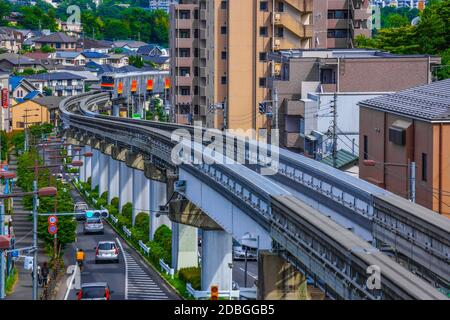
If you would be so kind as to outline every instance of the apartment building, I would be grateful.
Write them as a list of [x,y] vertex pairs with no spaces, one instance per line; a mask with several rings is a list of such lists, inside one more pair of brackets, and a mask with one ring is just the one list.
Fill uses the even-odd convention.
[[80,94],[84,92],[85,77],[68,72],[63,71],[61,72],[54,72],[42,74],[38,74],[27,76],[26,79],[31,83],[41,92],[45,92],[46,89],[50,89],[53,96],[57,96],[62,97],[76,95]]
[[199,121],[209,127],[237,129],[266,129],[268,120],[257,112],[259,102],[272,99],[272,93],[269,89],[269,84],[272,74],[272,67],[267,58],[267,54],[274,50],[294,48],[310,48],[312,44],[312,22],[313,0],[308,0],[252,1],[224,0],[181,0],[178,5],[172,5],[170,13],[171,24],[170,43],[171,56],[173,60],[171,73],[173,86],[172,99],[173,121],[188,123]]
[[343,149],[354,154],[358,155],[359,125],[359,109],[358,102],[364,100],[416,86],[430,83],[432,79],[431,70],[441,62],[441,58],[424,55],[397,55],[375,50],[355,49],[328,49],[326,50],[292,50],[280,51],[270,54],[269,58],[275,62],[277,74],[272,84],[278,91],[279,109],[280,146],[300,152],[319,160],[329,155],[333,146],[333,141],[330,137],[330,130],[333,119],[333,111],[337,113],[337,150]]
[[371,37],[371,17],[372,13],[371,5],[369,0],[316,0],[313,4],[313,21],[314,35],[313,48],[354,48],[354,38],[361,34],[367,37]]
[[152,10],[163,10],[167,12],[169,12],[171,4],[176,4],[179,2],[176,0],[149,0],[149,9]]
[[[411,198],[412,184],[415,190],[415,202],[450,218],[450,154],[448,146],[450,135],[450,79],[423,85],[376,98],[360,102],[361,111],[360,116],[360,164],[359,177],[406,198]],[[412,182],[411,170],[415,167],[415,183]],[[410,165],[415,162],[415,166]]]

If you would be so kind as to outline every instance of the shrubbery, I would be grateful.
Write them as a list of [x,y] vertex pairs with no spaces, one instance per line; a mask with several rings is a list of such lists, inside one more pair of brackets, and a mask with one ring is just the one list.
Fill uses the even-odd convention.
[[130,219],[131,221],[132,215],[132,203],[129,202],[124,205],[123,205],[122,209],[121,214],[122,215]]
[[196,290],[200,290],[201,288],[201,269],[197,267],[191,267],[189,268],[183,268],[179,270],[178,277],[183,281],[187,283],[191,283],[192,287]]

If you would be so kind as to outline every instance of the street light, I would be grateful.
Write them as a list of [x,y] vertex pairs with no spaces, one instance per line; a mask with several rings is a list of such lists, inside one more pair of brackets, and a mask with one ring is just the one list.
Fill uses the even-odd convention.
[[416,172],[416,164],[415,162],[408,159],[408,163],[407,164],[397,163],[388,163],[378,162],[374,160],[370,159],[365,159],[367,160],[363,160],[363,165],[366,166],[370,167],[374,167],[377,165],[389,166],[400,167],[404,167],[408,168],[409,193],[409,199],[410,201],[415,203],[416,201],[416,181],[415,183],[416,177],[415,178]]

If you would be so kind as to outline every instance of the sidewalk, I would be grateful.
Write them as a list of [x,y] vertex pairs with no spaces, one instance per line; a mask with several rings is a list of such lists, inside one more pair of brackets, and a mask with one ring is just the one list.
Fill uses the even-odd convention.
[[[33,246],[33,220],[32,222],[30,211],[26,211],[23,206],[23,198],[14,198],[13,203],[12,223],[15,236],[15,248],[21,248]],[[24,270],[24,259],[22,258],[14,263],[14,264],[18,273],[18,280],[12,293],[6,297],[6,300],[32,300],[32,281],[31,270]],[[43,246],[43,242],[39,240],[38,247],[38,263],[41,264],[49,259],[45,252]],[[17,160],[15,155],[11,153],[10,158],[9,167],[11,171],[15,171],[17,164]],[[23,190],[16,186],[14,188],[14,192],[20,192]],[[42,292],[42,288],[39,288],[38,295],[39,297]]]

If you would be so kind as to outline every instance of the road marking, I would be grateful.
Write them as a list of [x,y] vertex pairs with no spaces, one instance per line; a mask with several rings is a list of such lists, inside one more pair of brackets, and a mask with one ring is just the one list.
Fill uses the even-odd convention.
[[[257,280],[257,276],[252,273],[248,271],[247,272],[248,275],[256,280]],[[240,267],[239,269],[245,273],[245,269],[244,269]]]
[[70,281],[70,283],[65,294],[64,299],[65,300],[67,300],[69,294],[72,288],[73,282],[77,272],[78,268],[78,266],[76,266]]
[[124,258],[125,268],[125,300],[129,299],[128,298],[128,267],[127,256],[126,258],[125,252],[119,239],[119,238],[116,237],[116,240],[118,243]]

